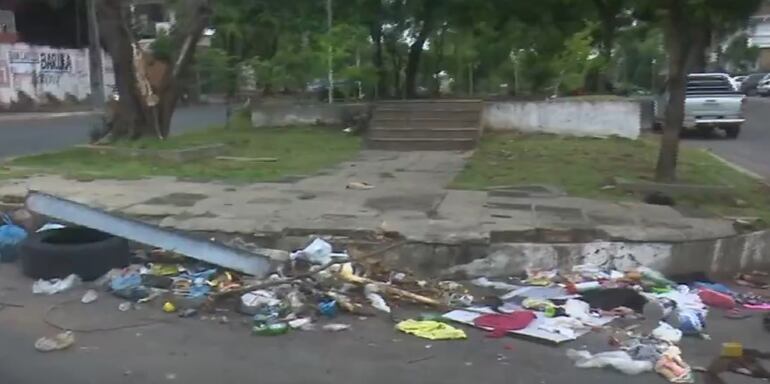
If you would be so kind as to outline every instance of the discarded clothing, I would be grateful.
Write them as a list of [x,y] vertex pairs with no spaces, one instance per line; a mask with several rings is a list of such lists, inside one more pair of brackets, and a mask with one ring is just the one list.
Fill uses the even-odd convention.
[[464,339],[468,337],[463,330],[451,326],[443,322],[431,321],[421,321],[409,319],[402,321],[396,325],[397,329],[405,333],[419,337],[432,340],[441,340]]
[[575,366],[579,368],[597,368],[612,367],[623,373],[630,375],[636,375],[653,370],[653,365],[650,361],[638,360],[633,360],[631,356],[625,351],[614,351],[592,354],[587,351],[581,351],[570,349],[566,351],[568,357],[575,362]]
[[681,359],[681,351],[678,347],[672,346],[667,349],[655,365],[655,371],[660,374],[669,381],[673,383],[693,383],[694,380],[690,366]]
[[496,338],[504,337],[508,332],[526,328],[536,318],[535,314],[529,311],[519,311],[507,314],[488,314],[480,316],[474,320],[474,325],[477,327],[487,329],[491,329],[491,333],[487,335],[487,337]]
[[611,310],[615,308],[622,307],[630,308],[639,313],[641,313],[645,304],[647,303],[647,299],[635,290],[628,288],[608,288],[610,289],[593,290],[582,293],[582,300],[589,303],[592,308],[596,308],[604,310]]

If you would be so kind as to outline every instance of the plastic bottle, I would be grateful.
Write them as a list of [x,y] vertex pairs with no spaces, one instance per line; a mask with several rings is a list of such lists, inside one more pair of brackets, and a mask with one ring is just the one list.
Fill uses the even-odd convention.
[[286,334],[289,330],[289,326],[285,323],[282,322],[280,323],[257,325],[253,326],[252,332],[254,335],[265,336],[274,336]]

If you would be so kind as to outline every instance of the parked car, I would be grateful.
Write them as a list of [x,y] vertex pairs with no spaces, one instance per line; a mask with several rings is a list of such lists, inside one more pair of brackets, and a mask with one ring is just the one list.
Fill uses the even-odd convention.
[[746,95],[752,96],[757,94],[757,87],[760,81],[766,77],[767,73],[756,73],[749,75],[745,78],[741,84],[740,92]]
[[[745,120],[743,114],[743,104],[746,96],[735,90],[729,76],[721,73],[700,73],[687,75],[685,111],[683,131],[695,130],[707,136],[715,129],[722,129],[728,138],[737,138]],[[656,122],[659,126],[663,122],[668,95],[664,94],[656,102]]]
[[757,87],[757,94],[765,97],[770,96],[770,74],[769,74],[762,78]]

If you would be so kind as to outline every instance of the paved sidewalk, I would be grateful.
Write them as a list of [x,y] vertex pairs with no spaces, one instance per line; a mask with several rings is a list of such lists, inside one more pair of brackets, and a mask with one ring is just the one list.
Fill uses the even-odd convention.
[[[127,181],[103,180],[80,182],[63,179],[57,176],[39,176],[24,180],[0,182],[0,200],[19,199],[31,188],[152,221],[164,226],[183,230],[210,231],[240,234],[270,234],[291,232],[341,234],[362,231],[394,231],[411,240],[453,244],[466,241],[493,242],[576,242],[596,239],[671,242],[727,237],[736,234],[730,221],[682,213],[672,208],[631,202],[615,203],[568,197],[554,189],[535,186],[510,188],[493,191],[449,190],[445,188],[465,164],[466,153],[446,152],[406,152],[362,151],[356,160],[342,164],[313,176],[281,183],[259,183],[244,185],[182,182],[169,177]],[[375,187],[369,190],[346,189],[350,182],[367,182]]]

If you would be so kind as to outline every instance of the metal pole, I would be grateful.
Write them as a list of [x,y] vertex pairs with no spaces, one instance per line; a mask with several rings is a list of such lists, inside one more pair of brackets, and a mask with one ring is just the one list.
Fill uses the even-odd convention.
[[327,10],[327,26],[328,48],[328,100],[329,104],[333,104],[334,86],[333,63],[333,50],[331,38],[332,34],[331,35],[333,24],[333,0],[327,0],[326,6]]
[[87,11],[89,35],[89,50],[90,68],[91,90],[91,99],[94,110],[101,111],[104,105],[105,101],[103,70],[102,50],[100,40],[100,36],[96,11],[96,0],[86,0],[87,6]]

